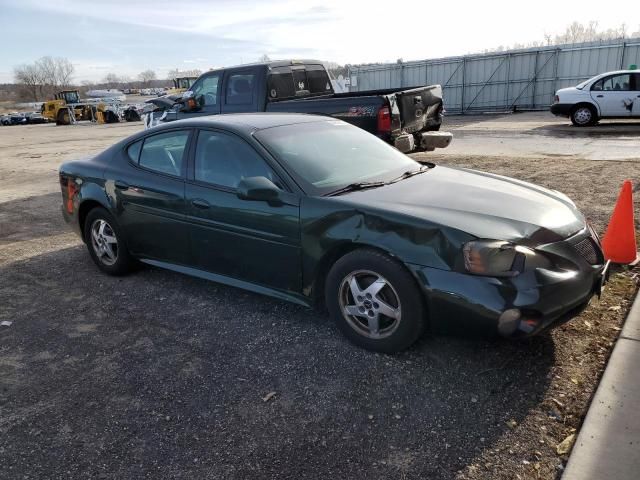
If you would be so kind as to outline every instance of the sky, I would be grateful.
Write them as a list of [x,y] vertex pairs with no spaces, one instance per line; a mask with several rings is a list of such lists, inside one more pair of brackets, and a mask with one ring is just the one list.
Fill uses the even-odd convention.
[[487,0],[461,1],[307,0],[171,0],[0,0],[1,39],[0,48],[0,83],[12,82],[14,66],[32,62],[45,55],[67,57],[75,66],[74,82],[99,81],[109,73],[135,78],[140,71],[151,69],[164,79],[170,69],[207,69],[256,61],[266,53],[271,59],[308,58],[351,64],[434,58],[478,52],[499,46],[543,40],[545,34],[558,35],[573,21],[585,23],[595,20],[601,29],[614,28],[626,23],[629,31],[640,31],[638,0],[617,0],[614,8],[602,8],[602,1],[584,0],[579,2],[562,0],[510,1]]

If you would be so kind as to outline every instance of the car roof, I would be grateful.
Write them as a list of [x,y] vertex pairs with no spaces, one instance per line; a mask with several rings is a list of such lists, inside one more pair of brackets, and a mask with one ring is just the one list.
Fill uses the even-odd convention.
[[186,119],[168,122],[152,129],[154,130],[179,127],[198,127],[202,128],[213,127],[218,127],[248,133],[258,130],[287,125],[317,122],[340,121],[334,118],[316,115],[296,113],[237,113],[235,114],[224,114],[205,116],[201,116],[191,119]]

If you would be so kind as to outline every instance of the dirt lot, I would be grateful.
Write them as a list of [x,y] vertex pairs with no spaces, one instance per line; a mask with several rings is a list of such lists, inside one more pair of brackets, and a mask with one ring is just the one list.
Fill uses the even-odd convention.
[[[56,170],[62,160],[91,154],[143,127],[139,124],[0,127],[0,320],[13,322],[0,328],[0,478],[344,478],[417,479],[557,478],[568,455],[557,455],[556,446],[579,426],[632,298],[636,283],[629,271],[615,274],[601,301],[596,301],[579,317],[547,334],[522,343],[444,337],[426,338],[401,356],[371,354],[347,343],[325,315],[262,296],[148,267],[122,279],[100,275],[80,242],[61,221]],[[568,193],[602,232],[623,178],[640,179],[639,124],[605,126],[580,132],[542,114],[448,119],[456,137],[450,151],[424,156],[439,163],[468,166],[532,181]]]

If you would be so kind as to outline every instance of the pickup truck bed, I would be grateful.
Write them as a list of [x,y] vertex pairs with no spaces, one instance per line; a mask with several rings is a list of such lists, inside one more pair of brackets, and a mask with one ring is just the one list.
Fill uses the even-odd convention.
[[202,75],[182,97],[174,100],[166,97],[148,100],[163,111],[160,118],[162,122],[202,115],[249,112],[277,112],[306,113],[332,116],[353,124],[376,135],[405,152],[447,147],[451,140],[451,134],[434,132],[440,129],[443,110],[442,88],[438,85],[422,86],[399,90],[392,89],[347,93],[334,93],[328,74],[321,63],[312,61],[280,61],[234,67],[210,71]]

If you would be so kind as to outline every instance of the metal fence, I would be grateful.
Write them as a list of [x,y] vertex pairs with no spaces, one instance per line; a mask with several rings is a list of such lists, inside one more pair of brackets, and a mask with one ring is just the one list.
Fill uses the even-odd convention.
[[439,84],[443,86],[446,111],[453,113],[511,110],[532,110],[548,108],[557,89],[575,85],[599,73],[627,68],[631,64],[640,64],[640,38],[596,42],[527,49],[389,64],[350,66],[349,73],[351,80],[351,91],[360,91],[389,88],[418,86],[428,84]]

